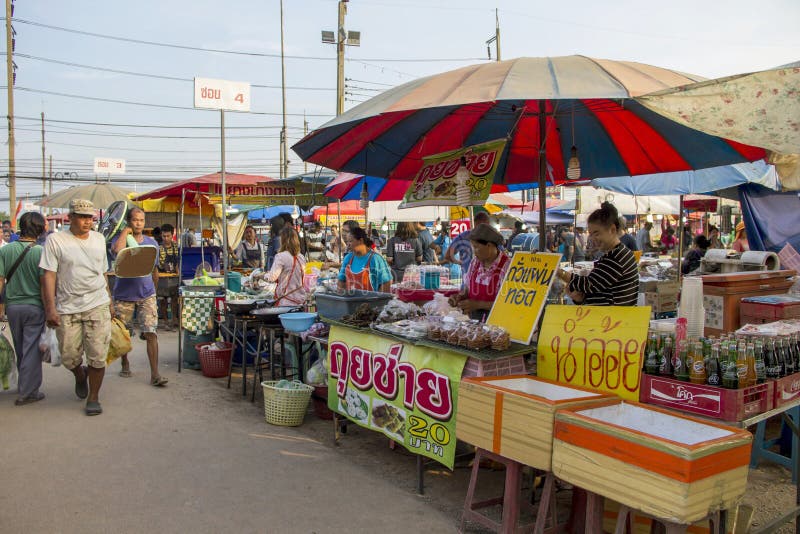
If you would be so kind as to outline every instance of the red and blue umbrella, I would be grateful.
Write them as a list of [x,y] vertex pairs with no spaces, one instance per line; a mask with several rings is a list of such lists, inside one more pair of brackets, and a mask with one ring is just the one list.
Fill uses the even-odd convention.
[[[368,200],[373,201],[397,201],[402,200],[411,183],[409,180],[389,180],[381,178],[350,173],[340,173],[337,177],[327,185],[323,193],[325,197],[343,200],[359,200],[365,183],[367,184]],[[536,184],[494,184],[491,189],[491,193],[501,193],[533,188]]]
[[[567,180],[567,167],[574,148],[580,164],[580,177],[586,179],[684,171],[763,159],[765,151],[691,129],[649,110],[634,99],[638,96],[700,81],[701,77],[639,63],[597,59],[581,56],[543,58],[522,58],[470,66],[406,83],[370,99],[315,130],[292,147],[302,159],[335,170],[391,179],[411,180],[422,166],[424,157],[500,138],[508,138],[494,181],[505,184],[539,183],[541,173],[548,184],[561,184]],[[546,153],[546,162],[539,160],[540,149]]]

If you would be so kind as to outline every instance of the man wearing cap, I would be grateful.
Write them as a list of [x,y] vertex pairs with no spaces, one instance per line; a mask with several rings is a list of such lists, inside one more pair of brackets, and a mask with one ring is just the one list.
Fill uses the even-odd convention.
[[[86,399],[85,411],[86,415],[99,415],[103,411],[98,399],[105,371],[105,363],[111,336],[111,320],[110,299],[105,274],[108,269],[105,240],[102,234],[92,231],[94,208],[92,201],[77,199],[70,202],[69,229],[50,235],[46,241],[39,266],[44,270],[43,285],[43,295],[47,326],[55,327],[64,366],[75,375],[75,393],[81,399]],[[83,366],[85,354],[87,366]]]
[[464,276],[464,281],[461,293],[451,298],[451,305],[456,305],[473,319],[484,320],[490,311],[510,264],[510,257],[500,249],[504,241],[503,236],[492,226],[484,223],[476,226],[470,233],[469,238],[473,251],[473,256],[468,270]]

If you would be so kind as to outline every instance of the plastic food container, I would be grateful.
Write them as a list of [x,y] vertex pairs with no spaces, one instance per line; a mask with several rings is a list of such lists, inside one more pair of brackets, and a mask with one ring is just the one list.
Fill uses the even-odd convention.
[[354,313],[361,304],[368,303],[372,308],[381,309],[387,302],[393,298],[392,294],[360,290],[353,290],[342,293],[319,293],[315,294],[317,311],[321,317],[337,320],[346,315]]
[[309,329],[314,323],[317,317],[317,313],[299,312],[292,312],[279,315],[279,318],[284,329],[293,332],[303,332]]

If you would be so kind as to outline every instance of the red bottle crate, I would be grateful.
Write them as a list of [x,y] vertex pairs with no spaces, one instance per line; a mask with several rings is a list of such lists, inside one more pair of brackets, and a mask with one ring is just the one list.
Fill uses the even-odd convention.
[[774,381],[736,390],[692,383],[643,373],[641,382],[640,395],[640,402],[658,405],[712,418],[735,422],[769,410],[774,407]]
[[773,407],[778,407],[795,400],[800,399],[800,372],[772,381],[774,385],[774,394]]

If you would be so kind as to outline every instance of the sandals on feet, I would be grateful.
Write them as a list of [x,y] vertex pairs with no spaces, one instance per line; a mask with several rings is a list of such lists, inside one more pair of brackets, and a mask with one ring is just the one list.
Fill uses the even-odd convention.
[[87,416],[93,416],[98,415],[102,413],[102,409],[101,404],[97,401],[87,401],[85,408],[85,412]]
[[122,369],[118,374],[119,376],[124,378],[128,378],[132,376],[132,372],[128,369]]
[[151,380],[151,385],[155,387],[164,387],[168,383],[168,379],[160,376]]

